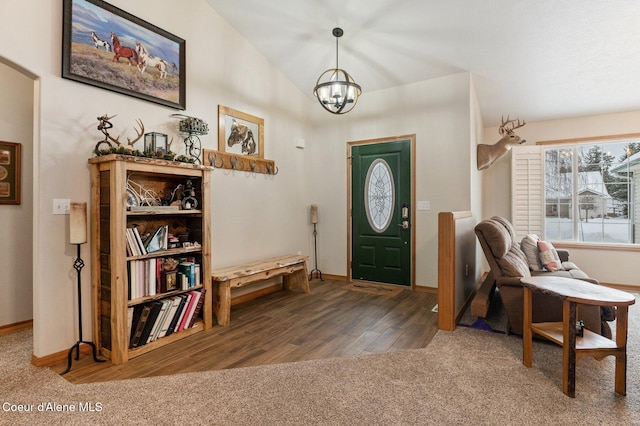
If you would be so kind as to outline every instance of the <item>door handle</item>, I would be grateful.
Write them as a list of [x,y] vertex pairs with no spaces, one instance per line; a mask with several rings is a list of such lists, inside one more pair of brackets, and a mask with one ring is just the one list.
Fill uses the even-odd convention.
[[397,225],[401,227],[404,229],[408,229],[410,225],[409,226],[409,221],[405,220],[400,224]]

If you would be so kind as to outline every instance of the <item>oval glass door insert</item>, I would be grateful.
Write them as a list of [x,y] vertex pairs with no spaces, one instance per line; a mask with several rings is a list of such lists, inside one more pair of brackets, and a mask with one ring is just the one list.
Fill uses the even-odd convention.
[[380,233],[384,232],[390,225],[394,208],[395,198],[395,194],[393,176],[390,167],[384,159],[378,158],[370,166],[367,172],[365,183],[365,192],[364,196],[366,215],[369,223],[375,232]]

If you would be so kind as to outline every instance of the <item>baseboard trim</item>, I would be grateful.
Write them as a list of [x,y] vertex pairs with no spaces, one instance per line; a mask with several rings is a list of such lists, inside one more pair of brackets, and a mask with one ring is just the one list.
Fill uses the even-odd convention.
[[438,292],[438,288],[436,287],[418,286],[414,286],[414,291],[430,293],[435,294],[439,293]]
[[[62,363],[67,361],[68,357],[69,349],[47,355],[42,357],[38,357],[32,354],[31,360],[31,364],[35,366],[40,368],[45,367],[51,367]],[[80,351],[81,355],[92,355],[93,351],[91,345],[80,345]],[[74,357],[75,360],[75,354]]]
[[[346,276],[329,274],[322,274],[322,276],[323,280],[327,280],[340,281],[347,282],[348,280]],[[316,272],[312,275],[315,277],[314,280],[318,280]]]
[[609,287],[629,292],[640,292],[640,286],[610,283],[606,283],[600,282],[600,284]]
[[0,335],[4,335],[9,334],[22,329],[31,328],[33,327],[33,320],[31,319],[32,320],[28,320],[15,323],[6,325],[0,326]]

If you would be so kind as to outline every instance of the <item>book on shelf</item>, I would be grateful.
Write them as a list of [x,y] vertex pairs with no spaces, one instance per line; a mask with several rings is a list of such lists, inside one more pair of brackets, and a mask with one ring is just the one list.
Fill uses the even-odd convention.
[[196,291],[194,291],[189,293],[190,298],[187,306],[185,310],[185,314],[183,318],[179,327],[179,330],[187,329],[196,306],[201,293]]
[[151,307],[149,304],[145,304],[138,307],[140,312],[136,322],[134,309],[134,320],[132,328],[133,333],[131,337],[129,347],[132,348],[138,346],[140,340],[145,326],[148,318],[151,311]]
[[137,241],[137,246],[141,255],[146,255],[147,253],[146,249],[144,245],[140,234],[137,226],[133,226],[132,228],[135,239],[136,243]]
[[185,295],[179,295],[175,297],[177,297],[180,299],[178,307],[172,320],[167,331],[166,335],[169,335],[176,331],[176,325],[181,317],[181,315],[184,309],[185,304],[188,299]]
[[166,336],[170,326],[182,299],[178,296],[174,296],[167,299],[173,302],[169,309],[168,314],[165,320],[162,325],[160,333],[158,337],[160,338]]
[[147,252],[151,253],[159,251],[167,250],[168,238],[168,225],[164,225],[158,227],[145,242],[145,247]]
[[195,293],[200,293],[196,306],[192,315],[186,328],[192,328],[194,325],[197,319],[203,305],[205,296],[206,289],[204,288],[200,291]]
[[141,346],[147,343],[150,334],[154,326],[161,309],[163,305],[161,301],[154,301],[147,304],[150,308],[150,311],[139,340],[135,346]]
[[186,290],[194,286],[195,280],[195,263],[187,261],[182,261],[178,266],[180,286],[182,290]]
[[180,326],[184,317],[186,309],[189,303],[189,300],[193,297],[188,294],[179,295],[183,298],[184,303],[180,306],[175,318],[174,319],[172,332],[180,332]]
[[139,256],[140,254],[135,237],[131,228],[127,228],[125,232],[126,241],[127,245],[127,252],[132,256]]
[[128,330],[129,342],[131,339],[131,332],[133,323],[134,311],[134,307],[128,307],[127,310],[127,320]]
[[159,313],[148,339],[146,343],[152,342],[158,338],[161,329],[164,322],[169,311],[170,306],[173,304],[171,300],[167,299],[164,299],[160,301],[162,305]]

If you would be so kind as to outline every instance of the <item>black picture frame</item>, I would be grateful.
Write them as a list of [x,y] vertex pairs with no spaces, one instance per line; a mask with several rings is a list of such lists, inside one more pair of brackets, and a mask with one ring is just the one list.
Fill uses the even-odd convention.
[[[186,69],[185,40],[101,0],[63,0],[63,22],[62,77],[72,80],[181,110],[186,109]],[[114,40],[120,44],[117,54],[114,48]]]

